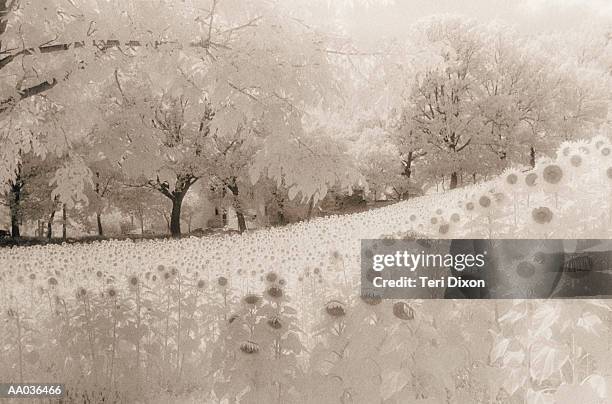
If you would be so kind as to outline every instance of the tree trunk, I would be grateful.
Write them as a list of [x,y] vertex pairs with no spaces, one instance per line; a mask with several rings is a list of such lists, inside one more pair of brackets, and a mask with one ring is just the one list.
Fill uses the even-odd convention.
[[456,189],[458,185],[458,174],[457,172],[453,172],[451,175],[450,180],[450,189]]
[[62,239],[65,241],[67,237],[67,216],[66,207],[64,203],[62,206]]
[[238,223],[238,229],[240,233],[242,233],[247,230],[244,214],[242,211],[242,208],[238,199],[239,189],[235,179],[233,179],[231,184],[227,186],[233,194],[234,198],[234,208],[236,212],[236,215]]
[[20,211],[21,195],[22,185],[21,180],[19,174],[18,174],[15,182],[11,183],[10,190],[10,210],[11,230],[11,234],[12,238],[20,238]]
[[2,49],[2,36],[6,30],[7,24],[8,24],[9,4],[9,0],[0,0],[0,49]]
[[47,240],[49,240],[49,242],[52,238],[52,232],[53,222],[55,214],[55,210],[53,210],[53,211],[50,215],[49,220],[47,223]]
[[102,237],[104,235],[101,218],[101,215],[98,211],[96,214],[97,227],[98,231],[98,236]]
[[190,188],[199,178],[189,175],[178,175],[174,191],[170,191],[167,183],[161,183],[158,177],[157,180],[157,185],[156,189],[172,201],[172,207],[170,219],[169,223],[164,212],[163,214],[168,223],[170,234],[174,237],[179,237],[181,234],[181,213],[182,203],[186,194]]
[[408,153],[407,158],[403,160],[404,168],[402,175],[409,179],[411,178],[412,171],[411,164],[412,166],[413,157],[413,153],[412,151]]
[[314,206],[314,198],[315,197],[311,196],[308,206],[307,214],[306,219],[309,220],[311,219]]
[[247,230],[245,218],[243,213],[237,210],[236,213],[238,224],[238,228],[240,233],[242,233]]
[[183,198],[183,195],[176,195],[172,201],[172,207],[170,223],[170,232],[173,237],[179,237],[181,234],[181,225],[180,221],[181,217],[181,210]]
[[531,146],[530,149],[530,166],[533,168],[535,168],[536,162],[536,152],[535,147]]
[[139,213],[139,218],[141,231],[141,235],[145,234],[144,233],[144,215],[143,213]]
[[277,209],[278,207],[277,215],[277,219],[279,224],[282,225],[286,224],[286,221],[284,213],[284,200],[282,196],[278,194],[277,203]]

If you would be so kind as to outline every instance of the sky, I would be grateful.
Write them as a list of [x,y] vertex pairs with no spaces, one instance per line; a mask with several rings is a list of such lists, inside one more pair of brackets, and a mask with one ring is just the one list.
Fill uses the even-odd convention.
[[370,5],[366,7],[354,7],[346,9],[345,20],[349,25],[349,31],[358,36],[399,36],[407,25],[421,18],[436,14],[462,14],[484,22],[496,20],[515,26],[521,31],[534,34],[547,32],[564,31],[594,24],[612,24],[612,0],[360,0]]

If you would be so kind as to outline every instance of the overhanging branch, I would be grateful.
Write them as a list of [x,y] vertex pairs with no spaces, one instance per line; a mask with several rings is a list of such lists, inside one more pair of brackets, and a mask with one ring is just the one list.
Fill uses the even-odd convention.
[[16,101],[25,99],[42,93],[51,89],[57,85],[58,81],[54,78],[51,82],[44,82],[20,91],[19,93],[19,97],[12,97],[4,100],[0,100],[0,113],[6,111],[10,106],[10,105],[15,103]]

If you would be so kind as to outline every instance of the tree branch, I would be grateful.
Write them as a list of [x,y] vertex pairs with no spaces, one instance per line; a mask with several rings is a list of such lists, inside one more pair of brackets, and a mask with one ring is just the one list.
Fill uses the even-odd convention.
[[250,27],[256,27],[255,23],[261,19],[263,17],[259,16],[258,16],[241,25],[236,26],[219,32],[219,35],[223,35],[229,33],[231,33],[238,30]]
[[169,187],[167,185],[160,182],[159,177],[157,177],[155,182],[151,180],[147,182],[147,186],[153,189],[158,191],[171,200],[175,200],[175,196],[169,191]]
[[[44,82],[20,91],[19,94],[18,100],[22,100],[42,93],[51,89],[57,85],[58,81],[54,78],[51,82]],[[11,105],[17,101],[14,96],[4,100],[0,100],[0,113],[6,111]]]
[[456,152],[459,152],[466,148],[471,142],[472,140],[472,138],[469,138],[462,146],[455,149]]
[[[165,41],[156,41],[152,43],[142,43],[141,41],[131,40],[123,43],[118,40],[92,40],[91,43],[83,41],[79,41],[68,43],[44,45],[22,49],[14,53],[11,53],[0,60],[0,70],[5,67],[13,61],[19,56],[29,56],[39,54],[47,54],[66,51],[73,49],[89,47],[93,47],[101,51],[104,51],[113,48],[119,48],[123,46],[128,47],[150,47],[157,48],[162,45],[175,43],[177,42]],[[197,45],[194,41],[190,46],[196,47]]]

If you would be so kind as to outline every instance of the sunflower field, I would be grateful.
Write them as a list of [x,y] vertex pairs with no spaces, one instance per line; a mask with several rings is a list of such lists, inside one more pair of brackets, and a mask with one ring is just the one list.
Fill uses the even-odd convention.
[[603,136],[587,141],[562,144],[555,159],[540,160],[532,171],[508,170],[492,181],[440,194],[433,194],[357,214],[320,218],[279,228],[261,230],[238,235],[172,240],[118,241],[8,248],[0,249],[0,364],[0,380],[19,382],[35,381],[65,383],[67,392],[61,403],[202,403],[560,403],[604,403],[612,401],[612,305],[606,298],[575,300],[384,300],[359,297],[361,238],[402,238],[417,235],[433,238],[610,238],[612,174],[612,144]]

